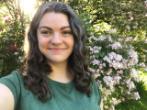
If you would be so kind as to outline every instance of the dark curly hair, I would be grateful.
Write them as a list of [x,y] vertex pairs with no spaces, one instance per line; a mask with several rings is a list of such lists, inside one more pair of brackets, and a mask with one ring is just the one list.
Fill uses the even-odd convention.
[[44,4],[40,6],[40,7],[36,13],[30,25],[30,27],[28,33],[29,50],[22,70],[23,74],[25,71],[26,75],[23,75],[24,83],[27,88],[31,91],[42,101],[49,99],[52,95],[50,91],[50,89],[48,85],[48,76],[52,70],[51,66],[49,65],[47,60],[45,56],[40,52],[38,45],[37,35],[37,31],[40,21],[44,15],[45,14],[49,12],[61,13],[65,14],[68,18],[71,30],[73,34],[75,44],[74,45],[73,51],[69,58],[68,63],[68,68],[70,71],[74,76],[74,77],[73,81],[76,89],[82,93],[84,93],[88,96],[90,96],[91,91],[90,87],[92,79],[91,73],[90,73],[88,69],[88,65],[86,63],[87,59],[86,54],[86,47],[84,46],[83,45],[85,37],[85,32],[82,27],[78,18],[71,8],[67,5],[63,3],[57,2],[45,2]]

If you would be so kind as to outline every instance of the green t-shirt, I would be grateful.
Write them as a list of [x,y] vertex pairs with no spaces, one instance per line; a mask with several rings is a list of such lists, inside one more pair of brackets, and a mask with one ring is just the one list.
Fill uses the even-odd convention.
[[52,98],[45,102],[44,103],[37,99],[37,98],[32,92],[28,90],[24,87],[23,82],[21,75],[17,71],[13,71],[11,74],[0,79],[0,83],[2,83],[6,85],[12,92],[14,96],[15,100],[15,110],[100,110],[99,104],[100,98],[100,97],[96,83],[93,83],[91,87],[92,87],[92,94],[89,98],[86,94],[81,93],[75,89],[73,82],[67,83],[62,83],[54,81],[50,79],[48,80],[48,84],[51,89],[52,93]]

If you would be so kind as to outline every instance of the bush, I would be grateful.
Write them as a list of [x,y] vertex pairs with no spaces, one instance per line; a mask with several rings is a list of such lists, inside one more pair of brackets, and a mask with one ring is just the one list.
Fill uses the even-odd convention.
[[90,68],[91,66],[91,71],[95,72],[97,74],[95,74],[97,79],[100,84],[100,88],[102,92],[102,101],[104,106],[104,110],[114,110],[116,105],[120,103],[131,99],[136,100],[140,99],[140,96],[136,88],[135,82],[139,81],[138,77],[138,73],[136,69],[134,68],[137,66],[138,62],[138,55],[137,53],[131,45],[127,44],[127,43],[126,39],[109,34],[105,34],[98,37],[96,36],[91,36],[89,39],[89,44],[90,52],[91,63]]
[[0,75],[5,75],[9,73],[14,69],[18,68],[22,60],[23,50],[22,48],[24,36],[24,32],[25,28],[24,23],[25,21],[19,9],[18,9],[14,6],[13,2],[9,1],[7,1],[4,5],[3,3],[3,7],[7,7],[2,11],[10,12],[6,14],[2,14],[1,18],[3,22],[2,24],[1,22],[0,39],[0,72],[1,73]]

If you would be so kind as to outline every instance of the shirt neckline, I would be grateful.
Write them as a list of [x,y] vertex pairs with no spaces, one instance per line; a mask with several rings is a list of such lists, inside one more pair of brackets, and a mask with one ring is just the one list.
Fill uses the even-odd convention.
[[50,78],[48,78],[49,80],[49,84],[52,84],[56,86],[65,87],[71,87],[73,84],[73,80],[69,82],[66,83],[57,81]]

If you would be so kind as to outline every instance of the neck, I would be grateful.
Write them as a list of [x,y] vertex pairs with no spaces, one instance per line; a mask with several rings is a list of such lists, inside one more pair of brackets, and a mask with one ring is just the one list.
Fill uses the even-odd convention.
[[49,74],[49,78],[56,81],[64,83],[70,82],[72,79],[72,77],[71,72],[70,74],[68,68],[67,63],[59,63],[57,64],[51,64],[52,70],[53,71]]

